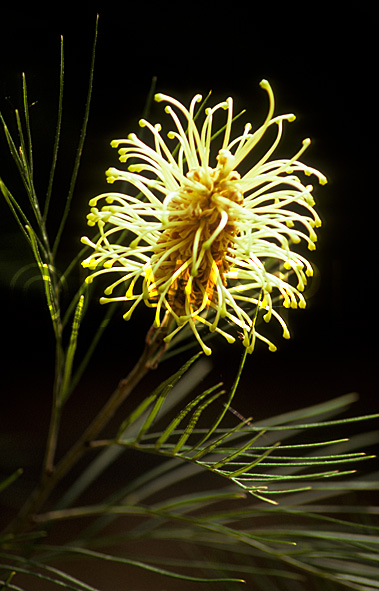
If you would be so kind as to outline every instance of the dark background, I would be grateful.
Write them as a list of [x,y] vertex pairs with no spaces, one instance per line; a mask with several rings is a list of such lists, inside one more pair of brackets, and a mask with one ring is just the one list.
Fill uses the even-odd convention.
[[[304,388],[319,400],[351,389],[360,391],[366,405],[372,407],[376,392],[374,378],[377,320],[375,290],[376,195],[374,151],[375,131],[374,107],[376,51],[368,12],[358,11],[331,14],[328,10],[298,11],[295,6],[288,12],[237,3],[226,8],[209,4],[181,11],[155,4],[140,13],[133,4],[106,3],[75,11],[63,10],[10,14],[3,20],[0,59],[0,107],[5,118],[12,123],[14,107],[22,108],[19,73],[26,72],[33,130],[36,182],[42,195],[46,187],[56,115],[59,64],[60,36],[64,35],[66,79],[62,142],[51,222],[51,234],[61,213],[59,197],[64,196],[69,181],[67,173],[74,156],[83,114],[96,12],[100,15],[93,99],[86,145],[64,247],[67,257],[76,252],[81,234],[89,232],[85,224],[88,199],[106,189],[104,170],[117,162],[117,154],[109,146],[110,140],[137,130],[153,75],[157,77],[157,90],[188,100],[194,93],[212,90],[216,101],[232,95],[237,109],[247,108],[246,120],[259,124],[267,111],[267,99],[258,82],[264,77],[272,84],[276,98],[276,113],[295,112],[298,121],[286,127],[283,145],[288,155],[295,151],[304,137],[312,137],[312,144],[302,159],[324,172],[330,181],[326,187],[315,186],[318,209],[323,220],[317,253],[310,253],[321,274],[306,311],[291,312],[289,320],[294,339],[280,342],[279,352],[271,356],[262,345],[249,364],[260,391],[252,394],[253,405],[258,404],[267,380],[279,378],[280,387],[303,400]],[[6,371],[14,359],[25,376],[34,357],[47,320],[43,305],[37,301],[38,281],[33,281],[34,270],[21,271],[26,248],[4,203],[0,210],[2,260],[1,275],[3,306],[3,339],[6,343]],[[129,348],[130,331],[134,331],[132,353],[137,355],[135,341],[142,341],[139,319],[126,326],[118,317],[108,333],[106,351],[116,361]],[[13,169],[3,136],[0,143],[2,178],[13,188]],[[222,343],[219,355],[240,355]],[[160,109],[154,110],[155,121],[162,115]],[[8,387],[15,388],[13,372]],[[287,396],[277,393],[278,403]],[[150,313],[142,310],[143,319]]]
[[[34,140],[36,176],[42,195],[46,187],[55,124],[59,67],[60,35],[65,39],[65,98],[61,154],[51,216],[52,234],[60,218],[60,200],[70,183],[66,172],[74,158],[84,107],[96,14],[100,14],[93,97],[88,134],[69,226],[63,242],[62,266],[78,249],[80,236],[89,232],[85,222],[89,199],[106,189],[104,171],[118,161],[108,142],[137,129],[153,76],[157,76],[157,89],[187,101],[197,92],[205,94],[212,89],[214,101],[234,96],[237,111],[246,107],[246,119],[258,125],[266,115],[267,99],[258,82],[265,77],[271,82],[276,98],[276,113],[295,112],[298,121],[287,126],[283,144],[290,156],[308,135],[313,141],[302,160],[324,172],[330,181],[324,188],[314,184],[318,210],[323,220],[317,252],[310,254],[320,273],[305,311],[290,312],[291,341],[276,340],[279,351],[272,355],[261,345],[248,361],[235,408],[258,419],[356,390],[361,396],[354,413],[377,412],[377,346],[376,245],[377,229],[376,142],[377,52],[371,14],[359,8],[349,12],[311,4],[293,5],[279,11],[271,4],[264,8],[256,3],[237,2],[230,4],[206,3],[173,7],[164,4],[100,3],[74,10],[54,9],[54,13],[22,12],[3,16],[0,43],[0,108],[7,121],[12,120],[15,106],[21,109],[20,72],[26,72]],[[24,266],[33,261],[4,202],[0,206],[2,334],[1,428],[13,434],[15,442],[9,468],[25,458],[30,433],[34,438],[35,463],[46,435],[52,375],[53,338],[35,269]],[[96,408],[137,358],[151,320],[150,311],[141,308],[127,325],[116,312],[96,355],[92,367],[79,386],[73,406],[63,425],[68,435],[80,430],[79,412],[93,404]],[[239,344],[232,348],[221,340],[214,346],[212,382],[223,380],[230,386],[243,350]],[[11,188],[18,186],[3,136],[0,140],[0,175]],[[84,325],[78,353],[84,351],[94,325]],[[150,381],[158,382],[172,371],[172,365],[162,364]],[[94,324],[98,317],[94,301],[91,319]],[[161,112],[155,107],[153,119],[158,120]]]

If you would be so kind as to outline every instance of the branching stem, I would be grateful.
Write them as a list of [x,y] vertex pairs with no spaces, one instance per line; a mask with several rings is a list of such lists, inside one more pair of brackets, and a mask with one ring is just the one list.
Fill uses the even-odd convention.
[[167,333],[166,327],[164,323],[157,329],[151,329],[148,334],[145,345],[144,351],[134,367],[126,377],[120,381],[116,389],[77,441],[55,467],[46,466],[41,476],[40,483],[31,495],[18,516],[8,529],[15,533],[20,533],[33,527],[34,515],[39,512],[56,486],[90,447],[91,442],[96,438],[135,387],[150,370],[156,366],[156,362],[166,345],[163,340]]

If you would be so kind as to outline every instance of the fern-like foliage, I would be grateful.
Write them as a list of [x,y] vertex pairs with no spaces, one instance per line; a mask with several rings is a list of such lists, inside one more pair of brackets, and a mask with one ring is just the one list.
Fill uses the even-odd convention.
[[[35,517],[39,526],[61,526],[67,520],[91,519],[90,525],[63,547],[39,543],[38,558],[27,567],[42,573],[65,554],[138,567],[146,571],[193,582],[206,581],[221,589],[244,579],[257,588],[292,589],[295,582],[302,585],[309,578],[360,590],[376,589],[379,572],[377,558],[379,527],[371,521],[378,509],[342,500],[345,495],[353,496],[359,491],[377,491],[378,485],[374,475],[361,476],[355,472],[358,464],[373,457],[355,449],[377,442],[377,432],[352,437],[330,438],[323,435],[356,423],[374,419],[378,415],[347,418],[332,418],[347,409],[356,399],[356,395],[348,395],[323,403],[270,418],[260,424],[238,419],[234,427],[223,428],[224,408],[215,415],[214,429],[200,428],[198,424],[205,409],[225,395],[220,384],[206,390],[187,403],[167,422],[165,406],[175,395],[175,388],[198,356],[195,356],[142,402],[122,423],[114,440],[94,442],[93,446],[106,454],[117,448],[127,466],[129,453],[137,452],[155,456],[158,460],[154,467],[133,479],[99,505],[60,508]],[[197,559],[168,554],[163,558],[152,552],[148,557],[142,553],[146,540],[158,550],[162,544],[178,544]],[[107,530],[129,521],[135,525],[120,525],[117,535],[108,535]],[[114,553],[114,549],[125,545],[128,549],[126,553]],[[88,588],[76,582],[72,589]],[[166,423],[158,431],[154,428],[162,422]],[[203,578],[192,571],[207,573]],[[203,484],[196,493],[199,478]],[[88,471],[88,485],[92,481]]]

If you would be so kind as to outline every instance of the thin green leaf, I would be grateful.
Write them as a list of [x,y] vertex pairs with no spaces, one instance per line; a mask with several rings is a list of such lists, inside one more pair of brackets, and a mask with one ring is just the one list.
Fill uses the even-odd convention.
[[370,456],[363,454],[352,454],[352,457],[348,459],[342,459],[335,456],[335,460],[321,461],[299,461],[293,462],[289,461],[283,462],[277,462],[270,460],[270,457],[268,462],[262,462],[260,466],[277,467],[295,467],[308,466],[331,465],[335,464],[340,465],[344,463],[349,463],[369,460],[374,458],[377,456]]
[[[213,441],[207,446],[205,448],[201,448],[195,455],[191,456],[193,460],[198,460],[205,455],[213,451],[216,453],[221,453],[221,450],[217,449],[225,440],[233,437],[237,432],[242,430],[249,423],[251,419],[249,418],[237,424],[233,429],[229,429],[219,437]],[[189,451],[195,451],[204,441],[204,437],[200,443],[201,444],[197,444]],[[259,436],[263,435],[266,432],[262,431]]]
[[37,237],[35,232],[31,226],[26,226],[26,228],[30,241],[35,259],[42,276],[43,276],[43,267],[44,263],[39,252],[39,248],[37,240]]
[[344,418],[328,421],[309,423],[295,423],[292,425],[281,425],[273,426],[265,425],[262,427],[268,431],[284,430],[307,429],[334,426],[363,421],[377,419],[379,418],[379,412],[374,414],[357,416],[356,417]]
[[230,462],[237,457],[238,457],[242,454],[261,436],[261,432],[256,435],[244,445],[236,450],[234,450],[232,454],[228,455],[218,462],[212,465],[212,469],[214,470],[218,470],[226,464]]
[[[377,579],[373,579],[365,577],[342,573],[337,573],[337,577],[344,583],[349,582],[360,585],[357,587],[353,587],[364,591],[368,591],[372,589],[379,589],[379,583]],[[378,574],[379,576],[379,571]]]
[[[224,390],[220,392],[218,392],[209,398],[204,400],[202,404],[199,404],[197,409],[194,412],[189,423],[184,432],[182,436],[180,437],[173,450],[173,454],[178,454],[180,450],[184,445],[192,433],[195,426],[205,408],[213,402],[222,395],[224,394]],[[214,388],[212,388],[203,394],[208,394],[213,391]]]
[[[232,401],[238,386],[240,380],[247,356],[247,348],[245,348],[243,353],[236,377],[234,381],[233,385],[230,391],[229,396],[224,408],[223,412],[221,412],[214,423],[203,438],[198,445],[199,447],[205,443],[212,435],[215,431],[223,419]],[[253,319],[252,330],[254,330],[257,317],[258,311],[259,306],[256,306],[255,315]]]
[[52,250],[53,256],[56,254],[64,228],[69,212],[78,174],[87,129],[92,92],[93,84],[95,60],[96,49],[98,28],[98,15],[96,21],[95,32],[91,58],[89,82],[83,122],[82,126],[72,175],[68,194],[65,206]]
[[357,393],[351,393],[307,407],[293,410],[270,418],[268,419],[255,422],[255,426],[261,428],[266,428],[269,426],[276,426],[297,421],[316,416],[322,419],[327,416],[339,414],[345,409],[350,407],[353,403],[357,401],[358,397]]
[[348,532],[341,530],[334,531],[328,530],[320,530],[313,528],[301,528],[295,527],[290,531],[285,531],[280,528],[276,528],[275,530],[271,530],[274,535],[282,536],[285,535],[319,539],[319,540],[336,541],[360,546],[367,547],[367,549],[373,550],[375,549],[370,547],[370,544],[375,546],[379,545],[379,536],[370,535]]
[[26,131],[26,135],[27,143],[24,145],[25,153],[28,163],[28,168],[30,172],[30,178],[33,179],[33,165],[32,144],[30,124],[29,109],[26,80],[25,74],[23,72],[22,77],[23,101],[25,123]]
[[[26,182],[26,187],[28,195],[33,195],[33,192],[31,190],[32,181],[32,177],[30,173],[29,164],[27,157],[27,153],[28,151],[24,137],[24,133],[22,128],[22,124],[18,108],[15,111],[16,122],[17,126],[20,145],[18,149],[18,154],[20,159],[20,163],[24,172],[24,178]],[[34,203],[32,200],[32,204],[34,207]]]
[[116,437],[117,442],[121,440],[126,430],[130,425],[134,424],[137,419],[144,414],[147,409],[154,401],[157,397],[157,392],[153,392],[152,394],[143,399],[143,400],[126,418],[122,423],[119,429],[119,431]]
[[[169,437],[174,430],[187,415],[190,412],[198,405],[201,400],[212,392],[220,387],[223,383],[220,383],[215,386],[197,396],[194,400],[190,401],[179,413],[171,422],[161,435],[157,440],[155,444],[155,449],[158,450],[161,446]],[[184,439],[183,442],[179,447],[175,446],[174,453],[177,453],[184,442]],[[186,429],[183,434],[181,440],[185,437],[186,433]],[[218,392],[216,397],[220,396],[223,392]],[[192,425],[191,431],[194,429],[195,424]],[[208,404],[215,399],[211,398],[213,399],[208,401]]]
[[[91,462],[65,494],[59,504],[60,508],[70,506],[112,463],[123,454],[125,448],[119,445],[112,445],[107,447]],[[128,484],[115,492],[107,499],[107,503],[114,504],[132,493],[135,500],[142,500],[151,493],[153,488],[157,493],[164,484],[158,476],[164,474],[167,479],[167,472],[171,470],[167,465],[177,466],[177,461],[171,459],[152,469],[146,471],[134,480],[128,482]],[[191,390],[196,387],[210,370],[209,360],[202,357],[195,366],[191,367],[183,380],[176,385],[172,396],[168,398],[162,410],[163,414],[168,412],[184,399]],[[132,440],[144,419],[143,415],[128,430],[128,437]],[[187,464],[186,468],[193,468]],[[95,529],[91,527],[91,532]]]
[[238,372],[233,385],[230,391],[228,399],[225,404],[224,409],[219,415],[214,423],[200,442],[199,441],[198,447],[204,444],[212,435],[216,430],[219,425],[223,419],[231,403],[237,389],[242,373],[243,368],[246,360],[247,354],[247,349],[245,348],[238,371]]
[[[62,326],[63,328],[69,323],[81,297],[88,293],[88,289],[90,285],[84,282],[77,291],[65,311],[62,321]],[[61,283],[63,278],[64,283],[66,280],[65,274],[60,279]]]
[[[216,132],[211,136],[211,141],[212,141],[218,136],[223,133],[227,126],[226,124],[223,126]],[[247,111],[245,109],[241,111],[236,115],[232,118],[232,123],[233,123]],[[210,92],[208,96],[207,99],[210,95]]]
[[[9,589],[11,588],[10,584],[13,578],[16,574],[16,571],[12,570],[6,580],[4,582],[0,581],[0,583],[3,583],[0,588],[0,591],[4,591],[5,589]],[[15,588],[13,585],[12,587],[15,589]]]
[[344,493],[352,491],[375,491],[379,489],[379,482],[376,480],[346,480],[348,481],[325,482],[321,481],[321,482],[312,483],[312,491],[329,491],[332,493],[338,492],[340,493]]
[[28,232],[33,252],[34,255],[42,276],[47,303],[55,334],[58,340],[60,337],[61,333],[59,304],[56,298],[54,286],[51,278],[49,265],[43,262],[40,255],[34,230],[29,225],[26,228]]
[[[142,119],[148,119],[150,114],[151,108],[154,101],[155,92],[156,88],[157,78],[156,76],[152,76],[151,82],[149,90],[144,107],[142,114]],[[146,128],[142,128],[140,132],[140,138],[142,141]]]
[[[350,463],[372,459],[376,456],[369,456],[361,453],[353,454],[332,455],[332,459],[323,460],[325,458],[311,457],[305,459],[288,456],[275,456],[272,458],[268,458],[267,462],[262,461],[263,457],[262,455],[250,454],[248,449],[243,455],[248,456],[254,455],[257,459],[249,465],[253,468],[254,462],[258,463],[262,466],[271,468],[273,467],[286,468],[286,469],[294,467],[299,470],[304,466],[309,466],[313,467],[318,466],[332,465],[337,464]],[[249,463],[245,462],[233,462],[234,465],[247,466]],[[266,452],[267,456],[275,446],[274,446]]]
[[[151,400],[157,400],[140,429],[138,434],[135,439],[135,443],[139,443],[145,434],[149,429],[153,423],[157,416],[169,392],[172,388],[174,384],[170,382],[167,387],[160,391],[158,396],[153,395],[148,398]],[[145,407],[145,403],[142,403],[141,408]]]
[[[0,119],[3,125],[5,135],[11,155],[14,161],[19,172],[20,176],[27,191],[29,189],[27,172],[25,169],[25,163],[23,158],[21,158],[19,151],[9,131],[4,119],[0,112]],[[17,117],[19,113],[16,111]]]
[[135,566],[151,572],[177,579],[198,582],[236,582],[243,583],[244,579],[228,578],[224,578],[220,577],[216,578],[212,578],[194,577],[156,567],[144,562],[137,561],[122,557],[98,552],[83,548],[66,545],[64,549],[69,553],[72,553],[98,559],[107,562],[119,563],[120,564]]
[[[274,455],[275,462],[271,461],[268,465],[272,466],[275,465],[281,466],[283,461],[286,466],[291,465],[297,466],[319,464],[330,464],[335,462],[333,461],[352,461],[356,459],[363,459],[371,457],[362,452],[356,452],[354,453],[337,453],[328,455],[316,456],[312,455],[308,456],[294,456]],[[244,452],[244,456],[251,457],[251,456],[260,457],[256,452],[257,450],[266,449],[271,449],[271,446],[267,447],[255,447],[254,445],[252,453],[248,450]],[[294,463],[288,465],[288,461]]]
[[256,473],[248,474],[244,474],[240,477],[239,482],[248,481],[261,482],[263,481],[268,482],[294,480],[310,480],[328,478],[337,476],[342,477],[340,476],[350,475],[356,473],[356,470],[344,471],[334,470],[332,471],[328,471],[306,474],[295,475],[289,474],[282,475],[280,474],[269,474],[271,473],[263,474]]
[[[307,443],[303,444],[302,443],[296,444],[291,444],[285,445],[281,444],[280,449],[282,450],[287,449],[289,450],[294,449],[315,448],[334,445],[335,444],[345,443],[351,440],[348,438],[343,438],[335,440],[320,441],[311,443]],[[272,446],[254,446],[254,450],[270,449]]]
[[370,564],[357,562],[362,553],[358,554],[352,553],[343,554],[339,553],[334,553],[332,558],[329,553],[321,552],[316,552],[312,558],[320,565],[326,566],[328,569],[332,568],[338,572],[339,571],[344,574],[350,573],[359,574],[363,576],[375,576],[375,581],[379,582],[379,569],[371,562]]
[[35,215],[37,222],[41,227],[41,218],[38,200],[34,187],[33,172],[32,150],[29,121],[29,112],[27,103],[26,84],[25,76],[23,73],[23,87],[24,109],[25,124],[27,129],[27,136],[25,141],[25,139],[19,112],[16,108],[15,112],[17,125],[19,136],[20,146],[18,151],[20,163],[23,171],[22,177],[28,198]]
[[[178,509],[186,511],[192,511],[195,509],[202,509],[206,506],[226,500],[234,500],[243,498],[247,498],[245,494],[240,492],[226,492],[215,490],[213,490],[206,494],[203,493],[199,495],[198,493],[191,494],[187,494],[178,498],[173,498],[168,501],[161,502],[154,505],[154,508],[163,511],[171,511],[174,509]],[[209,516],[207,512],[207,517],[209,520]]]
[[[239,573],[245,573],[248,575],[258,575],[261,580],[262,575],[269,575],[273,577],[280,577],[298,581],[302,581],[303,577],[297,573],[290,572],[283,569],[266,568],[256,567],[251,564],[245,564],[221,561],[222,563],[215,560],[212,561],[207,558],[205,559],[191,560],[191,566],[201,570],[214,570],[219,572],[234,571],[238,570]],[[176,567],[188,567],[188,559],[160,557],[150,557],[148,561]],[[274,591],[275,588],[271,586],[269,591]]]
[[[139,432],[135,439],[135,443],[139,442],[150,427],[157,416],[162,405],[166,397],[174,386],[181,378],[201,354],[201,352],[195,355],[188,361],[173,375],[162,383],[149,398],[156,399],[155,404],[141,427]],[[144,401],[137,410],[141,415],[139,408],[144,406]],[[123,426],[125,424],[124,420]]]
[[[30,577],[39,579],[42,581],[46,581],[53,584],[58,587],[62,587],[72,591],[100,591],[99,589],[85,583],[63,571],[62,571],[40,562],[29,560],[31,561],[23,560],[24,567],[6,565],[6,564],[0,565],[2,567],[12,568],[18,573],[31,576]],[[57,575],[54,577],[36,571],[35,567]],[[17,560],[19,557],[13,557],[13,560]]]
[[57,122],[54,142],[52,160],[47,191],[43,215],[44,223],[46,220],[50,203],[56,167],[60,138],[62,120],[63,102],[64,73],[64,59],[63,38],[61,35],[61,50],[59,86],[58,112],[57,117]]
[[4,183],[0,177],[0,188],[3,195],[22,233],[30,245],[30,241],[29,234],[26,232],[25,227],[26,225],[30,226],[29,220],[28,220],[23,211],[9,190]]
[[[317,506],[308,504],[306,509],[299,507],[293,507],[281,506],[278,510],[283,517],[287,515],[296,517],[298,520],[302,519],[308,522],[312,521],[329,523],[355,529],[363,529],[367,530],[378,531],[379,527],[372,524],[362,523],[355,521],[332,517],[328,514],[333,513],[337,514],[342,513],[348,514],[350,516],[355,514],[362,515],[370,515],[370,508],[355,506],[345,506],[337,505],[329,506],[323,505]],[[260,510],[264,513],[269,513],[274,511],[270,508],[264,508]],[[254,510],[254,515],[257,513]],[[234,514],[234,519],[237,517]],[[246,515],[247,511],[243,513]]]
[[12,547],[12,550],[22,546],[25,547],[25,542],[32,543],[32,542],[36,543],[46,536],[46,532],[42,531],[33,531],[35,532],[24,533],[16,535],[12,533],[7,533],[0,536],[1,544],[2,547]]
[[67,399],[71,392],[70,386],[70,382],[72,371],[73,362],[77,345],[78,333],[83,311],[84,301],[84,294],[79,299],[74,316],[69,344],[66,356],[61,393],[61,399],[60,404],[63,404]]
[[240,468],[236,470],[229,474],[229,477],[233,479],[244,474],[248,474],[249,470],[254,467],[258,464],[261,464],[264,459],[276,449],[280,444],[278,443],[274,445],[271,448],[267,450],[252,462],[248,464],[245,464]]
[[85,370],[104,332],[109,324],[117,308],[117,305],[108,307],[101,321],[100,325],[97,329],[95,334],[92,338],[87,348],[85,353],[80,361],[71,381],[71,388],[74,389],[76,385],[79,381]]
[[23,471],[21,468],[19,468],[9,476],[2,481],[0,483],[0,493],[8,487],[13,484],[13,482],[19,478],[22,475]]

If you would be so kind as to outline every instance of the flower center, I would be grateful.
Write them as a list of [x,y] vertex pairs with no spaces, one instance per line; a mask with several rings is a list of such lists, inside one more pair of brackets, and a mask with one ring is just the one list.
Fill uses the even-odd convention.
[[154,249],[152,260],[152,282],[149,287],[149,297],[155,299],[163,294],[177,317],[192,314],[217,303],[217,286],[226,285],[225,275],[231,264],[224,257],[238,232],[238,211],[244,200],[238,182],[240,175],[231,167],[233,156],[228,152],[222,149],[217,157],[218,165],[215,169],[201,167],[188,171],[186,178],[179,189],[167,198],[167,227],[162,233]]

